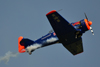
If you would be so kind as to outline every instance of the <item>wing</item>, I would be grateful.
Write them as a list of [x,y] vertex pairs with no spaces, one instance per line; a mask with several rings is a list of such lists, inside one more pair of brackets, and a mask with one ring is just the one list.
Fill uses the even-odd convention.
[[75,42],[68,45],[67,44],[63,44],[63,46],[67,49],[74,55],[76,55],[83,52],[83,51],[82,38],[81,37],[76,40],[78,41],[75,41]]
[[[75,38],[76,34],[75,36],[75,32],[78,31],[66,20],[58,13],[57,14],[56,10],[53,10],[48,13],[46,15],[52,27],[56,34],[59,39],[59,40],[70,52],[74,55],[79,53],[83,51],[82,44],[78,44],[78,42],[82,42],[82,39],[80,38]],[[74,48],[75,44],[77,44],[81,46],[81,50],[79,51],[75,51],[79,48]],[[69,47],[70,46],[72,47]]]

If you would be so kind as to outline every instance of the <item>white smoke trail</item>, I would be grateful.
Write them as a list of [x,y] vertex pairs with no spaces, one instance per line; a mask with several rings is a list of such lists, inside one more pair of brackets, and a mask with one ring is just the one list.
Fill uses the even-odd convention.
[[16,57],[20,54],[18,52],[14,53],[10,51],[8,51],[5,55],[5,56],[0,57],[0,63],[1,61],[5,61],[6,64],[10,59],[12,57]]

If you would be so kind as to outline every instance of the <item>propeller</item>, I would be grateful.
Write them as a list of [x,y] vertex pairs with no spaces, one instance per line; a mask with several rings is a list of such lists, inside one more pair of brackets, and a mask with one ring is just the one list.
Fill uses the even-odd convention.
[[90,27],[90,29],[92,33],[93,36],[94,34],[92,27]]
[[86,13],[84,13],[87,20],[88,22],[88,19]]
[[90,25],[93,23],[90,21],[88,21],[88,17],[87,17],[86,13],[84,13],[88,23],[90,27],[90,29],[92,33],[93,36],[94,34],[92,27]]

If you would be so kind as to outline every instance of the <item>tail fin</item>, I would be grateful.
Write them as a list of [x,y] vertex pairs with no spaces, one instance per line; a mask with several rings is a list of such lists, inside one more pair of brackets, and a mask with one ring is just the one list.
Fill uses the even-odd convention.
[[18,49],[19,53],[23,53],[27,51],[24,49],[28,46],[32,45],[34,42],[34,41],[24,38],[21,36],[18,38]]
[[20,44],[20,40],[21,42],[23,38],[21,35],[18,39],[18,49],[19,53],[21,53],[26,52],[25,47],[25,46]]

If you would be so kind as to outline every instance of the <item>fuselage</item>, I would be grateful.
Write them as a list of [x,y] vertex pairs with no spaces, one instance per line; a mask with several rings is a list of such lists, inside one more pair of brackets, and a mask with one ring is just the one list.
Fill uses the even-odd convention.
[[[23,52],[28,52],[30,55],[35,49],[38,49],[38,48],[45,47],[45,46],[51,45],[56,43],[60,43],[60,42],[55,32],[50,32],[44,36],[42,36],[42,37],[34,41],[32,41],[28,39],[24,39],[23,37],[19,37],[19,42],[18,43],[19,43],[19,47],[21,48],[19,50],[20,53],[23,53]],[[89,21],[87,21],[87,19],[84,19],[74,23],[69,23],[78,31],[75,32],[76,37],[75,38],[81,37],[83,33],[84,33],[90,29],[90,26],[92,24],[88,23]],[[26,42],[24,43],[24,46],[20,44],[21,43],[20,40],[22,40],[22,42]],[[24,50],[21,50],[21,49],[24,49]],[[24,40],[23,39],[24,39]]]
[[[42,47],[50,45],[57,43],[60,43],[58,37],[57,37],[55,32],[51,32],[47,34],[48,35],[43,36],[35,41],[34,40],[34,44],[32,45],[37,44],[42,45],[40,46]],[[87,19],[84,19],[77,22],[73,23],[70,24],[80,33],[76,34],[81,36],[79,37],[81,37],[83,33],[86,33],[84,32],[90,29],[86,26],[86,21],[85,20]],[[39,47],[38,47],[35,49],[40,48],[41,47]]]

